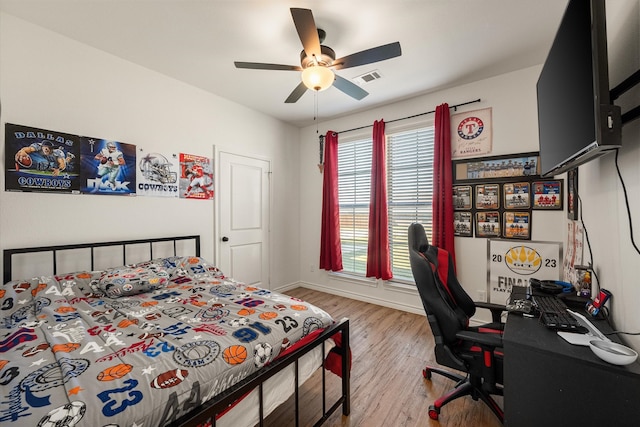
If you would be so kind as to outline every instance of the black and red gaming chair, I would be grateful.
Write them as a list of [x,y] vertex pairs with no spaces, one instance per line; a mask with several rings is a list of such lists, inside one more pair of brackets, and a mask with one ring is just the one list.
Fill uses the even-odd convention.
[[[411,268],[435,341],[435,357],[438,364],[466,373],[462,375],[436,367],[428,366],[423,370],[424,377],[430,379],[433,372],[458,382],[452,390],[436,400],[429,408],[429,418],[437,420],[441,409],[446,403],[463,396],[469,395],[475,400],[482,399],[500,420],[504,421],[503,411],[491,395],[503,395],[502,331],[505,325],[501,322],[501,313],[507,309],[502,305],[473,301],[461,286],[456,277],[450,254],[445,250],[429,245],[424,228],[420,223],[414,223],[409,228],[408,238]],[[480,326],[469,326],[469,320],[475,313],[476,307],[490,309],[492,314],[492,323]]]

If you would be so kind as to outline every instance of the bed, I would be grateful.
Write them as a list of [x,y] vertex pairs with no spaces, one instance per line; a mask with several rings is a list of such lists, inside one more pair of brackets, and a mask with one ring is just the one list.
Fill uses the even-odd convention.
[[[350,412],[349,365],[349,319],[335,320],[319,307],[279,293],[238,282],[201,258],[199,235],[3,250],[3,286],[0,290],[0,423],[40,426],[223,426],[262,425],[267,414],[294,394],[296,426],[301,412],[298,403],[299,386],[322,365],[322,413],[315,425],[320,425],[341,406],[345,417]],[[325,376],[329,369],[340,377],[340,397],[334,402],[326,403]],[[21,271],[36,266],[44,275],[29,276]]]

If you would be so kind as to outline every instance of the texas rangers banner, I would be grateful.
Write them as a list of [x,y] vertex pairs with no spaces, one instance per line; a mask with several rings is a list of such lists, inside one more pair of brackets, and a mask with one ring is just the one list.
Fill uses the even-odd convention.
[[136,158],[136,145],[96,138],[81,137],[81,189],[82,193],[105,195],[136,195],[136,174],[135,170]]
[[492,303],[505,304],[512,291],[513,286],[527,286],[531,277],[541,280],[562,280],[562,242],[529,241],[525,242],[516,242],[512,240],[494,239],[488,239],[488,274],[488,301]]
[[212,164],[211,159],[201,156],[182,153],[180,155],[180,197],[192,199],[203,199],[201,200],[213,199],[214,191]]
[[492,107],[479,110],[451,115],[451,132],[452,158],[473,157],[491,153],[492,149]]
[[80,145],[78,136],[55,131],[14,124],[6,123],[5,128],[5,190],[10,191],[31,191],[61,193],[79,193],[79,166],[78,162]]
[[137,195],[147,196],[177,198],[179,197],[178,173],[179,167],[176,155],[164,154],[157,152],[147,152],[142,149],[140,149],[137,168]]

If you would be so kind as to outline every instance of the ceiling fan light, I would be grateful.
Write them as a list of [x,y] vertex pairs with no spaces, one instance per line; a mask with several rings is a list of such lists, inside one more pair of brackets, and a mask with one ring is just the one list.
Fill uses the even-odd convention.
[[322,91],[330,87],[333,83],[335,79],[334,72],[330,69],[324,66],[319,66],[313,65],[306,68],[302,71],[302,80],[307,88],[318,91]]

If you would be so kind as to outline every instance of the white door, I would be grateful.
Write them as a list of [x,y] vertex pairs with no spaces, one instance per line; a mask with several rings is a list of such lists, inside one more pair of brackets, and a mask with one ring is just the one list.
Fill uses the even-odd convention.
[[220,268],[224,274],[237,280],[269,289],[269,234],[270,194],[270,161],[221,152],[220,157],[220,183],[218,196],[220,220]]

